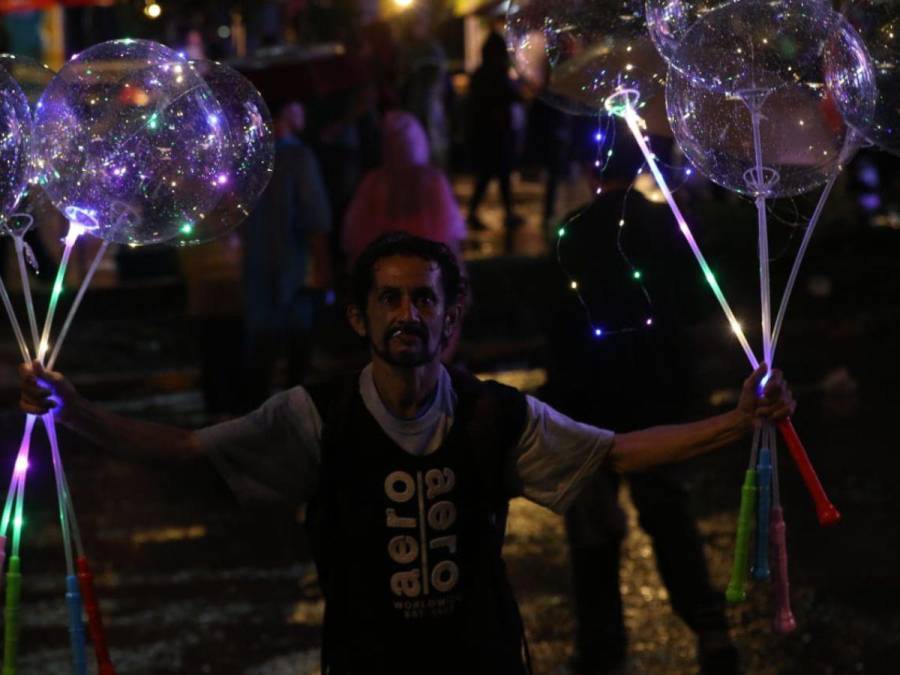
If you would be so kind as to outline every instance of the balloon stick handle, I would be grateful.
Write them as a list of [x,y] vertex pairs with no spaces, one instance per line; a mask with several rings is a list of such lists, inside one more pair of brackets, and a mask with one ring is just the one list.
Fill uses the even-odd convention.
[[760,451],[759,462],[757,468],[758,489],[757,504],[757,522],[755,560],[752,571],[754,580],[768,580],[770,575],[769,564],[769,524],[770,520],[772,472],[771,453],[768,447],[763,447]]
[[796,622],[791,610],[790,601],[788,573],[788,563],[786,545],[786,527],[781,506],[776,506],[772,508],[771,542],[775,560],[774,571],[776,610],[773,626],[776,632],[783,634],[791,632],[796,629]]
[[20,626],[19,621],[19,608],[21,592],[21,584],[20,561],[19,557],[14,555],[9,559],[9,569],[6,575],[6,600],[4,612],[4,649],[2,675],[15,675],[17,666],[17,658]]
[[73,574],[66,577],[66,599],[69,615],[69,626],[70,640],[72,652],[73,668],[75,675],[87,675],[86,644],[84,626],[82,618],[82,603],[78,585],[78,581]]
[[756,469],[748,469],[745,474],[745,478],[742,488],[735,550],[731,576],[726,592],[727,601],[734,603],[743,601],[746,597],[746,581],[748,568],[749,548],[749,543],[751,531],[751,523],[757,490],[756,485]]
[[115,675],[115,671],[109,656],[102,616],[97,598],[92,571],[89,562],[85,556],[79,556],[76,562],[78,573],[78,579],[88,620],[88,630],[93,646],[98,665],[98,675]]
[[804,447],[798,436],[789,417],[777,422],[778,428],[786,443],[789,451],[814,502],[820,525],[825,526],[838,523],[841,518],[840,513],[830,501],[825,492],[811,463]]

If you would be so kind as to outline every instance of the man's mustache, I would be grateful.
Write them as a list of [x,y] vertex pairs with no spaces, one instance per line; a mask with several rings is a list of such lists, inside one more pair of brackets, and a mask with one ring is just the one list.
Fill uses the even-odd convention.
[[386,330],[384,336],[385,342],[394,337],[401,334],[417,336],[423,341],[427,341],[428,335],[427,329],[422,324],[415,322],[404,322],[395,324]]

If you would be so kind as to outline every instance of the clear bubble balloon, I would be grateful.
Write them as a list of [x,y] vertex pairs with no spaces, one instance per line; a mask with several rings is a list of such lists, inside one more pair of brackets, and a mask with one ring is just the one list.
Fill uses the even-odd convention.
[[624,90],[634,92],[633,97],[646,100],[660,90],[665,74],[665,65],[656,52],[646,30],[643,6],[641,0],[615,0],[608,2],[593,0],[573,0],[569,2],[554,0],[514,0],[508,8],[505,36],[513,64],[523,81],[549,104],[571,113],[594,115],[601,111],[611,95]]
[[29,140],[32,132],[31,115],[27,100],[19,85],[4,70],[0,69],[0,218],[4,219],[11,214],[20,200],[27,186],[28,172]]
[[[785,197],[801,194],[822,184],[849,159],[864,139],[845,118],[845,114],[864,119],[874,106],[875,94],[873,70],[858,35],[837,15],[837,31],[825,45],[816,64],[807,68],[807,76],[763,93],[729,94],[706,88],[673,68],[669,70],[666,94],[667,109],[674,136],[687,157],[700,171],[717,184],[743,194]],[[754,141],[754,109],[759,119],[759,144]]]
[[26,97],[33,113],[37,103],[47,86],[56,73],[47,66],[30,57],[6,53],[1,53],[0,58],[0,68],[4,69],[19,85]]
[[864,41],[874,65],[878,90],[877,102],[870,122],[869,139],[883,149],[900,157],[900,0],[853,0],[847,4],[846,14],[849,20],[859,33]]
[[39,102],[35,122],[35,156],[40,172],[40,180],[52,201],[66,217],[88,228],[91,233],[109,241],[135,246],[163,242],[193,228],[221,198],[224,188],[218,181],[226,133],[221,108],[207,85],[178,54],[162,45],[147,41],[126,39],[101,43],[71,58],[51,82]]
[[651,37],[658,51],[668,64],[681,72],[685,71],[678,58],[678,49],[686,33],[698,19],[720,6],[730,4],[739,0],[645,0],[645,11],[647,27]]
[[220,63],[208,61],[195,61],[190,64],[191,69],[202,77],[216,98],[222,110],[221,124],[225,130],[220,170],[215,179],[221,190],[221,197],[210,212],[196,222],[191,230],[183,230],[168,243],[182,246],[199,244],[213,240],[237,226],[247,217],[268,183],[274,166],[274,138],[271,116],[267,106],[255,86],[236,70]]
[[[49,83],[55,75],[54,71],[31,57],[5,53],[0,55],[0,67],[8,73],[18,84],[27,98],[33,121],[37,103]],[[23,234],[34,225],[36,219],[40,219],[39,215],[53,210],[52,205],[39,184],[39,174],[34,158],[34,154],[30,153],[29,162],[28,185],[22,199],[16,208],[16,212],[9,215],[6,222],[7,227],[13,234]]]
[[718,6],[695,21],[682,38],[672,59],[680,73],[709,89],[734,94],[751,91],[766,92],[804,78],[818,67],[823,47],[834,31],[837,16],[823,0],[741,0]]

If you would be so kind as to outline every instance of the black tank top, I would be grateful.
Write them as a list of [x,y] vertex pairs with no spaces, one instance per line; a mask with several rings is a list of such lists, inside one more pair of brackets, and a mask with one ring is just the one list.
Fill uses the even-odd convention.
[[451,430],[439,449],[425,456],[411,456],[388,437],[362,403],[357,378],[332,388],[330,393],[310,392],[323,416],[322,466],[318,492],[310,507],[308,520],[326,605],[323,633],[322,674],[456,675],[468,673],[524,674],[522,624],[506,575],[501,553],[509,496],[502,480],[505,457],[523,432],[526,402],[518,391],[494,382],[481,382],[465,373],[450,371],[458,401]]

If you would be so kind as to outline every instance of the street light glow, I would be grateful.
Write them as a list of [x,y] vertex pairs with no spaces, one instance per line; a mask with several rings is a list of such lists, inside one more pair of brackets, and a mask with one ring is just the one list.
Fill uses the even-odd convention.
[[151,2],[144,7],[144,13],[147,17],[151,19],[155,19],[159,18],[162,12],[162,8],[159,4],[155,2]]

